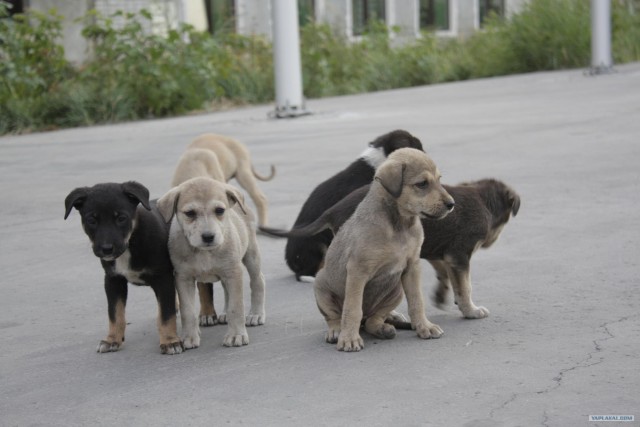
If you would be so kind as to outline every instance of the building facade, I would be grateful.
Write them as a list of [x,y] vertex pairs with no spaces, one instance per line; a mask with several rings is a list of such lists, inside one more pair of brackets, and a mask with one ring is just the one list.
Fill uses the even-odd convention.
[[[401,43],[420,37],[426,31],[445,37],[467,36],[481,29],[487,17],[492,13],[506,17],[518,12],[528,0],[298,0],[299,18],[301,26],[313,22],[328,24],[337,33],[349,40],[358,40],[372,21],[383,21],[391,30],[390,34],[396,42]],[[63,43],[67,57],[74,62],[82,62],[88,51],[87,41],[81,36],[82,24],[77,20],[93,9],[105,15],[110,15],[117,11],[135,13],[142,9],[150,11],[153,17],[148,29],[155,33],[165,32],[169,28],[175,28],[182,22],[189,23],[199,30],[212,32],[229,31],[244,35],[257,35],[271,38],[272,32],[271,4],[274,0],[84,0],[80,1],[52,0],[11,0],[18,10],[27,10],[31,8],[44,11],[54,8],[65,17]]]

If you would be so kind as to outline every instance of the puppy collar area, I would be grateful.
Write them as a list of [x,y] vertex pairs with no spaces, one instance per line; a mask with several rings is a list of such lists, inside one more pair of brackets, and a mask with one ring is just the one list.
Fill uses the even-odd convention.
[[369,147],[363,151],[359,158],[363,160],[368,164],[376,170],[386,159],[383,148],[381,147]]

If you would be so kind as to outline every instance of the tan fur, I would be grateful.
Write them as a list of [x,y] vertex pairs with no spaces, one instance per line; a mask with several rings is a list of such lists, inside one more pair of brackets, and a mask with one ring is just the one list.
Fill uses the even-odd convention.
[[97,351],[101,353],[109,352],[118,350],[123,344],[125,337],[126,320],[125,319],[125,306],[122,301],[118,301],[116,305],[115,316],[115,322],[109,321],[109,329],[107,337],[99,343]]
[[275,174],[275,168],[271,165],[271,174],[266,177],[259,175],[255,170],[252,164],[249,151],[238,141],[227,136],[212,134],[205,134],[198,137],[189,145],[181,158],[175,171],[171,187],[175,187],[190,178],[201,176],[207,176],[222,182],[227,182],[233,178],[237,180],[238,184],[247,191],[255,204],[258,215],[258,222],[262,227],[268,223],[267,199],[257,185],[256,178],[263,181],[271,180]]
[[[260,257],[254,229],[251,225],[250,213],[244,205],[239,191],[231,185],[205,177],[191,178],[171,190],[158,200],[158,209],[167,221],[172,221],[168,243],[171,259],[175,269],[176,285],[179,295],[183,337],[185,348],[197,348],[201,342],[195,307],[195,282],[210,283],[221,281],[225,291],[225,309],[218,319],[221,323],[228,323],[228,331],[223,341],[224,346],[239,346],[249,344],[246,326],[262,325],[265,320],[265,281],[260,269]],[[251,308],[245,319],[243,299],[243,263],[250,276]]]
[[436,338],[442,335],[442,329],[428,320],[425,312],[420,280],[420,249],[424,238],[419,217],[444,218],[453,208],[453,200],[439,183],[440,174],[435,164],[426,154],[418,150],[405,148],[393,152],[377,171],[374,182],[366,196],[335,237],[326,254],[324,267],[319,271],[315,281],[315,292],[317,304],[328,325],[326,342],[337,343],[338,350],[349,351],[360,351],[364,345],[359,333],[361,321],[365,319],[365,330],[378,338],[394,338],[396,328],[383,322],[400,303],[404,292],[407,299],[409,315],[412,327],[421,338]]

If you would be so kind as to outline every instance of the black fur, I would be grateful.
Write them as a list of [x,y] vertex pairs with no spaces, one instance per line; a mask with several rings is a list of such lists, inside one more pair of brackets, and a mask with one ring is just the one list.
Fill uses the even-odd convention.
[[[365,185],[370,184],[373,179],[375,172],[374,168],[363,159],[359,158],[343,170],[320,184],[313,190],[304,204],[294,224],[294,228],[302,227],[313,222],[323,213],[354,190]],[[295,274],[298,281],[302,275],[314,276],[319,268],[333,236],[330,230],[324,230],[315,235],[302,237],[290,237],[287,242],[285,250],[285,258],[288,266]],[[424,151],[420,140],[404,130],[396,130],[379,137],[368,145],[372,147],[381,148],[385,156],[400,148],[410,147]],[[260,227],[261,230],[269,234],[277,234],[278,230]]]
[[[172,266],[167,246],[169,226],[163,219],[153,202],[149,202],[149,191],[142,185],[133,181],[123,183],[104,183],[89,187],[76,188],[65,198],[65,220],[69,215],[72,209],[76,208],[81,215],[83,229],[91,241],[94,254],[99,257],[105,273],[104,285],[108,303],[108,313],[111,324],[116,322],[116,307],[118,302],[122,302],[126,307],[128,279],[115,271],[116,259],[121,256],[128,250],[130,255],[129,270],[139,273],[130,282],[136,285],[151,286],[159,303],[160,318],[164,322],[176,316],[175,286]],[[163,353],[168,349],[162,348]]]

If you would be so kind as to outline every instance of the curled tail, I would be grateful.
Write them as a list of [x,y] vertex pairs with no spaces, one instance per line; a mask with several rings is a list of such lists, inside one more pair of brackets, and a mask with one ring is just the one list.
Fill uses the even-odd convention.
[[254,176],[258,179],[262,181],[270,181],[274,177],[276,173],[276,169],[274,165],[271,165],[271,170],[270,175],[266,177],[262,176],[257,172],[252,163],[251,168],[251,170]]

